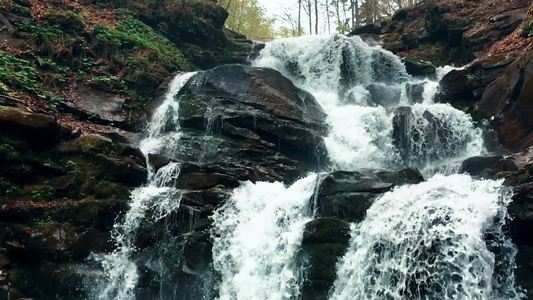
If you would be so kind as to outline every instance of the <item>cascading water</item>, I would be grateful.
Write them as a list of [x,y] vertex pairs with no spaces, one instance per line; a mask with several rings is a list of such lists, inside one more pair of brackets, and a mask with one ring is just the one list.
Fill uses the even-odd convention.
[[[520,295],[514,288],[512,266],[495,273],[496,260],[511,263],[515,252],[514,247],[506,241],[502,228],[506,219],[506,206],[510,200],[510,195],[502,189],[500,181],[475,181],[467,175],[454,175],[447,177],[437,175],[426,182],[416,185],[399,187],[382,197],[368,210],[365,220],[352,226],[352,240],[347,254],[339,263],[338,277],[335,283],[332,300],[366,299],[518,299]],[[499,243],[498,258],[489,248]],[[490,234],[490,241],[485,241]]]
[[[179,174],[180,165],[176,163],[170,163],[156,171],[150,170],[147,185],[136,189],[132,193],[129,210],[122,221],[116,224],[112,232],[113,238],[117,247],[115,251],[108,255],[96,255],[92,258],[102,265],[104,276],[96,279],[95,287],[91,287],[92,293],[91,298],[97,300],[130,300],[135,298],[135,290],[139,276],[136,263],[131,259],[136,250],[135,238],[141,223],[147,219],[151,222],[156,222],[179,208],[180,202],[179,191],[173,186]],[[146,156],[150,153],[158,153],[163,154],[169,149],[176,146],[180,136],[178,117],[178,101],[175,100],[175,96],[187,81],[192,77],[195,73],[185,73],[175,77],[170,86],[162,103],[154,113],[148,128],[148,137],[141,142],[141,149]],[[149,210],[151,215],[146,215]]]
[[[435,104],[432,98],[437,91],[435,82],[428,80],[413,80],[406,72],[404,66],[398,57],[378,47],[370,47],[358,37],[349,38],[338,36],[326,37],[307,36],[296,39],[281,39],[267,44],[254,65],[274,68],[293,81],[299,87],[312,93],[328,115],[326,122],[330,125],[331,131],[325,142],[335,170],[353,170],[363,168],[396,168],[404,166],[411,166],[429,170],[428,175],[436,166],[446,163],[450,159],[464,158],[481,154],[483,150],[481,131],[473,126],[470,116],[453,108],[447,104]],[[407,90],[420,91],[409,96]]]
[[[451,175],[458,169],[446,165],[483,153],[482,131],[475,127],[470,116],[447,105],[432,102],[439,83],[428,79],[417,81],[407,74],[401,60],[381,48],[368,46],[360,38],[308,36],[294,39],[283,39],[268,43],[253,65],[276,69],[298,86],[314,95],[326,113],[330,132],[325,139],[332,170],[352,171],[364,168],[397,169],[412,167],[419,168],[429,181],[416,185],[398,187],[375,201],[362,222],[352,225],[350,248],[338,265],[338,276],[330,296],[332,300],[369,299],[512,299],[521,297],[515,288],[512,274],[514,249],[501,228],[506,221],[505,208],[510,196],[499,182],[474,180],[469,175]],[[218,299],[225,300],[299,299],[306,269],[297,259],[305,224],[317,216],[312,199],[320,183],[317,175],[312,174],[287,187],[281,183],[245,182],[212,215],[213,268],[218,274]],[[171,187],[179,174],[179,164],[170,164],[149,177],[148,185],[134,191],[130,210],[113,231],[118,247],[113,254],[95,257],[103,265],[105,276],[95,288],[94,299],[135,299],[135,289],[139,276],[132,255],[136,252],[134,239],[142,221],[150,217],[154,222],[166,216],[179,206],[179,191]],[[180,138],[178,122],[178,102],[173,99],[192,74],[177,77],[149,127],[149,136],[140,144],[144,153],[170,153]],[[209,107],[205,116],[207,133],[215,128]],[[160,299],[177,299],[176,294],[160,294]],[[211,295],[198,295],[198,299],[214,299]]]
[[306,223],[312,219],[312,206],[308,203],[315,189],[316,175],[312,175],[298,181],[287,189],[282,183],[246,183],[234,191],[233,196],[213,215],[214,225],[213,231],[214,241],[213,253],[214,261],[214,268],[221,273],[220,300],[238,299],[277,300],[290,299],[298,294],[302,278],[298,267],[295,263],[295,255],[301,243],[303,228]]
[[[448,177],[438,174],[426,183],[398,188],[378,199],[362,223],[352,225],[352,242],[347,254],[339,263],[338,277],[330,299],[337,300],[360,299],[513,299],[522,297],[514,285],[513,274],[515,249],[501,229],[507,220],[505,210],[510,197],[501,187],[501,182],[474,180],[467,175],[453,175]],[[438,86],[434,80],[412,80],[398,58],[380,48],[367,46],[359,37],[309,37],[294,39],[281,39],[268,44],[254,65],[275,68],[296,84],[314,95],[328,115],[327,121],[331,130],[325,141],[334,170],[355,170],[361,168],[398,168],[406,166],[417,167],[429,178],[436,173],[454,174],[458,168],[444,167],[471,156],[480,155],[484,150],[481,130],[475,127],[470,116],[447,105],[432,102]],[[253,297],[235,297],[232,299],[257,299]],[[492,236],[492,241],[485,241],[488,235]],[[419,95],[413,93],[418,87]],[[437,76],[442,78],[444,70]]]

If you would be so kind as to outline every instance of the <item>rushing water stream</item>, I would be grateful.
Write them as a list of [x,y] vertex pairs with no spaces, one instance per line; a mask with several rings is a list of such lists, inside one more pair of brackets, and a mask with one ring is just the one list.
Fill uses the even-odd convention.
[[[122,221],[116,224],[112,233],[117,247],[115,251],[108,255],[99,255],[94,257],[102,266],[105,276],[97,280],[96,286],[93,290],[92,298],[102,300],[114,299],[119,300],[129,300],[135,298],[135,288],[139,278],[137,267],[131,257],[135,250],[135,237],[140,224],[148,218],[153,223],[179,208],[180,202],[179,191],[173,186],[179,173],[180,164],[171,163],[154,172],[150,171],[147,185],[134,190],[131,197],[130,208]],[[189,73],[176,76],[170,85],[166,96],[159,108],[154,112],[153,119],[149,126],[147,138],[143,140],[140,146],[144,153],[159,153],[163,154],[178,143],[180,136],[179,123],[177,119],[178,101],[175,101],[174,96],[195,73]],[[174,127],[168,129],[169,124]],[[146,214],[150,210],[150,217]]]
[[[445,104],[434,103],[433,98],[438,86],[436,81],[410,78],[399,58],[377,47],[370,47],[359,38],[307,36],[295,39],[281,39],[267,44],[254,66],[277,69],[297,86],[314,95],[326,113],[330,131],[325,141],[331,163],[329,170],[357,170],[362,168],[397,169],[416,166],[428,181],[419,184],[397,187],[376,200],[361,223],[351,224],[351,240],[348,252],[338,263],[337,278],[330,294],[331,300],[372,299],[518,299],[522,296],[514,285],[513,274],[515,249],[502,229],[507,219],[506,208],[511,196],[497,181],[474,179],[467,175],[455,175],[462,160],[484,153],[482,131],[475,127],[470,116]],[[287,187],[281,183],[247,182],[234,190],[231,197],[212,216],[213,268],[218,275],[218,296],[198,295],[198,299],[275,300],[300,298],[300,290],[306,270],[295,260],[301,244],[304,225],[317,216],[312,199],[318,182],[316,174],[312,174]],[[179,164],[171,164],[150,175],[148,183],[133,193],[131,207],[124,219],[115,226],[114,237],[119,247],[113,254],[95,257],[103,267],[105,276],[93,290],[93,299],[133,299],[139,275],[131,257],[135,249],[133,237],[141,221],[150,218],[155,222],[179,207],[179,191],[172,187],[172,182],[179,174]],[[140,144],[144,153],[164,153],[179,143],[178,106],[175,96],[183,85],[193,74],[177,76],[149,127],[149,136]],[[168,295],[160,295],[161,299],[174,299]],[[440,69],[439,78],[446,71]]]

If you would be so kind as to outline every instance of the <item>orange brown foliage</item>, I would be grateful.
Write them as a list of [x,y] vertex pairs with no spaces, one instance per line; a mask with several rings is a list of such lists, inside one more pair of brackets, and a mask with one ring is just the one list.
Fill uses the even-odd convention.
[[[59,2],[75,9],[82,12],[85,18],[86,31],[91,32],[96,24],[103,24],[110,28],[114,28],[116,24],[116,19],[113,7],[103,8],[98,8],[91,5],[85,5],[81,2],[73,0],[58,0],[54,2]],[[58,8],[49,1],[35,0],[31,0],[32,8],[32,14],[34,17],[39,19],[45,17],[46,10],[50,9],[54,9]]]

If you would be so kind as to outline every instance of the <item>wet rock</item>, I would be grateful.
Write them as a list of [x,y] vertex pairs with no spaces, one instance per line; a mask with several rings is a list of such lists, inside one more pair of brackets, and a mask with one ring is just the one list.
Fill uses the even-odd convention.
[[214,207],[220,204],[229,197],[229,190],[217,188],[210,189],[199,191],[187,191],[182,194],[182,198],[181,203],[186,204],[184,205],[201,206],[211,205]]
[[480,99],[486,87],[497,78],[502,75],[509,64],[515,59],[506,55],[500,55],[493,57],[485,58],[481,59],[464,69],[460,70],[453,70],[444,76],[440,83],[440,90],[436,97],[436,101],[455,104],[464,102],[472,104]]
[[[180,118],[183,130],[187,135],[182,138],[180,145],[177,149],[171,149],[171,158],[193,162],[199,166],[187,180],[194,180],[196,188],[207,188],[219,184],[234,186],[237,180],[272,180],[291,181],[311,170],[315,170],[324,164],[325,148],[322,137],[327,133],[327,127],[322,123],[326,116],[315,99],[308,93],[295,87],[292,83],[278,72],[270,69],[254,68],[234,65],[217,68],[197,74],[183,88],[180,97]],[[183,176],[187,177],[187,169],[182,169]],[[217,179],[207,173],[218,173]],[[200,184],[201,177],[208,181]]]
[[312,221],[306,224],[302,245],[302,258],[305,263],[306,276],[301,289],[303,299],[325,299],[336,277],[336,265],[338,261],[346,252],[350,238],[350,228],[349,223],[333,218],[320,218]]
[[413,84],[408,83],[407,85],[406,83],[406,91],[409,101],[414,104],[415,103],[422,103],[423,101],[424,85],[423,83],[419,83]]
[[526,299],[533,299],[533,246],[520,245],[518,248],[518,252],[515,258],[517,264],[517,268],[515,271],[516,281],[518,285],[526,290]]
[[4,132],[13,132],[20,138],[25,138],[33,145],[43,145],[47,146],[55,144],[58,140],[61,132],[61,128],[52,116],[40,113],[35,113],[23,108],[6,106],[0,106],[0,125]]
[[234,177],[214,172],[212,173],[197,173],[189,172],[187,173],[183,173],[180,177],[177,186],[178,188],[199,189],[205,189],[214,187],[220,185],[227,187],[234,188],[239,186],[240,184]]
[[151,166],[154,167],[155,172],[161,168],[162,167],[170,163],[171,161],[171,159],[167,157],[157,154],[148,154],[148,161]]
[[348,245],[350,238],[350,225],[346,222],[339,219],[333,218],[319,218],[321,219],[316,219],[307,223],[304,230],[302,243],[303,245],[310,244],[331,243]]
[[469,158],[465,160],[462,164],[460,169],[460,173],[467,173],[473,176],[488,178],[492,177],[495,173],[496,166],[503,161],[503,156],[499,155],[486,155],[482,156],[478,156]]
[[205,232],[206,233],[200,233],[194,234],[188,237],[184,251],[184,255],[186,263],[189,269],[194,272],[205,270],[209,267],[212,261],[212,242],[209,233]]
[[411,140],[411,127],[414,116],[411,108],[406,106],[394,108],[393,127],[393,141],[396,148],[400,150],[401,157],[405,162],[409,157],[409,151]]
[[252,60],[258,58],[260,54],[261,50],[263,50],[265,48],[266,44],[260,43],[255,45],[250,53],[250,60]]
[[406,184],[416,184],[425,181],[423,177],[417,169],[411,168],[408,168],[396,171],[380,170],[373,170],[373,174],[374,174],[381,180],[385,182],[391,182],[394,186],[398,186]]
[[491,119],[491,123],[494,127],[503,146],[514,151],[521,151],[531,145],[533,145],[533,124],[530,117],[533,113],[533,77],[533,48],[528,48],[522,54],[520,58],[507,67],[505,73],[486,88],[480,100],[476,105],[476,110],[482,113]]
[[370,207],[379,194],[366,192],[344,192],[320,197],[318,201],[318,211],[320,216],[325,217],[337,217],[344,220],[357,222],[363,220],[366,215],[366,212]]
[[533,239],[531,238],[533,235],[533,182],[530,182],[519,185],[513,187],[513,200],[507,208],[512,219],[510,227],[511,231],[511,237],[516,244],[521,245],[533,246]]
[[90,229],[85,232],[79,235],[77,239],[73,242],[71,250],[72,257],[75,259],[85,259],[92,253],[102,253],[111,251],[113,249],[113,245],[110,239],[111,238],[109,235],[94,229]]
[[456,157],[456,151],[461,151],[466,148],[467,138],[457,138],[456,129],[453,124],[443,119],[443,117],[426,110],[420,115],[420,111],[415,115],[410,107],[398,107],[391,111],[394,115],[393,120],[393,143],[399,151],[402,159],[407,165],[414,166],[424,166],[429,162],[446,158]]
[[372,102],[378,105],[385,107],[385,108],[394,106],[398,104],[400,100],[401,96],[401,90],[398,88],[394,88],[383,84],[377,83],[366,86],[366,88],[370,93],[370,97]]
[[370,171],[364,171],[360,172],[356,171],[357,172],[338,171],[328,175],[321,182],[318,195],[323,196],[331,195],[336,193],[353,192],[358,192],[381,193],[388,191],[392,188],[393,184],[391,183],[382,182],[377,176]]
[[416,169],[406,169],[398,171],[371,170],[365,169],[353,172],[338,171],[328,175],[322,179],[318,188],[317,201],[318,214],[323,217],[336,217],[347,221],[356,222],[361,221],[366,214],[367,209],[371,206],[376,197],[398,185],[418,183],[424,181],[421,175]]
[[376,34],[381,32],[381,29],[377,26],[374,24],[368,24],[364,26],[362,26],[347,34],[347,36],[353,36],[357,35],[373,33]]
[[429,77],[434,77],[436,74],[436,68],[429,62],[414,59],[410,58],[406,58],[404,61],[406,68],[407,73],[414,76]]
[[97,160],[100,164],[101,167],[95,170],[94,174],[98,177],[103,178],[108,178],[131,185],[137,186],[145,182],[148,174],[146,167],[143,166],[143,162],[136,158],[132,157],[123,157],[115,158],[104,155],[97,155]]

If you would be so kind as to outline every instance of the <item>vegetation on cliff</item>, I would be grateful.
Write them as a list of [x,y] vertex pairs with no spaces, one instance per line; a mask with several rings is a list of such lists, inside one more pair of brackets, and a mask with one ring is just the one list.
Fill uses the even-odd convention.
[[214,67],[219,64],[244,61],[251,45],[245,38],[223,28],[227,13],[213,1],[83,1],[0,0],[0,145],[0,298],[71,299],[80,294],[78,276],[69,271],[72,264],[83,260],[92,252],[112,251],[114,246],[108,240],[115,220],[126,210],[130,191],[145,182],[147,174],[145,157],[135,145],[135,133],[145,126],[146,108],[157,96],[160,85],[175,72]]
[[[114,246],[109,243],[109,233],[115,221],[126,209],[130,191],[146,179],[147,169],[144,156],[134,145],[135,135],[145,124],[147,109],[158,94],[160,86],[175,72],[210,68],[227,63],[244,62],[253,44],[244,37],[224,28],[224,24],[255,37],[270,36],[272,20],[262,18],[261,9],[248,7],[255,17],[245,23],[228,5],[229,14],[222,6],[232,1],[186,0],[165,1],[151,0],[0,0],[0,167],[0,298],[9,293],[12,298],[33,297],[37,299],[73,299],[79,295],[79,283],[69,266],[84,260],[92,252],[111,252]],[[495,98],[509,100],[494,112],[505,119],[496,119],[494,123],[509,132],[520,129],[521,142],[531,143],[529,122],[531,65],[532,17],[530,1],[461,1],[437,0],[434,7],[422,4],[400,11],[383,20],[370,16],[355,33],[368,40],[380,40],[386,48],[403,57],[424,75],[431,75],[436,69],[424,60],[439,65],[452,63],[465,64],[475,57],[483,58],[466,71],[449,80],[463,85],[459,107],[474,113],[475,103],[482,98],[485,87],[490,86],[484,100]],[[279,155],[280,142],[298,141],[292,148],[301,150],[302,142],[284,132],[275,132],[282,127],[266,125],[255,114],[222,123],[221,145],[232,139],[238,141],[226,148],[227,165],[210,165],[207,171],[192,163],[187,165],[182,179],[187,187],[210,188],[214,195],[221,191],[214,204],[226,198],[225,189],[249,178],[280,180],[281,175],[296,177],[308,165],[288,166],[297,154],[289,153],[287,159]],[[190,130],[183,142],[191,145],[186,154],[193,155],[206,145],[197,141],[204,136],[205,118],[193,104],[200,100],[211,101],[211,95],[201,95],[190,85],[189,105],[184,105],[183,113],[190,116],[184,128]],[[516,156],[528,166],[508,177],[507,181],[521,186],[520,200],[528,203],[533,180],[530,155]],[[184,199],[195,209],[201,209],[204,222],[215,207],[204,189],[185,192]],[[243,155],[253,155],[258,162],[243,170],[239,156],[234,156],[235,145],[240,145]],[[265,147],[280,161],[270,160],[271,169],[253,169],[265,166]],[[533,218],[518,207],[518,222],[532,224]],[[530,232],[521,223],[515,227],[520,237],[526,239]],[[330,4],[353,4],[359,1],[331,1]],[[257,2],[232,0],[234,4],[249,5]],[[227,106],[217,108],[229,114],[234,112]],[[213,153],[213,161],[220,161],[221,154]],[[253,132],[256,128],[266,128],[258,135]],[[217,176],[207,177],[206,172],[215,172]],[[210,79],[216,83],[222,82],[216,76]],[[249,109],[235,109],[248,113],[255,112]],[[487,106],[482,111],[494,111]],[[504,97],[494,93],[501,90]],[[523,259],[531,264],[531,257]]]
[[[195,64],[195,52],[190,49],[198,40],[203,39],[203,53],[210,51],[214,61],[232,55],[237,44],[221,30],[227,15],[220,7],[209,1],[94,1],[24,1],[2,0],[0,4],[1,21],[4,28],[0,45],[2,59],[10,74],[2,73],[0,88],[4,94],[22,101],[26,100],[39,108],[53,110],[63,102],[75,102],[76,91],[80,85],[88,84],[93,88],[124,97],[126,109],[137,108],[151,101],[158,86],[173,72],[198,68]],[[181,24],[178,37],[168,30],[176,16]],[[187,35],[181,33],[184,26],[189,29]],[[53,103],[40,100],[49,98]]]

